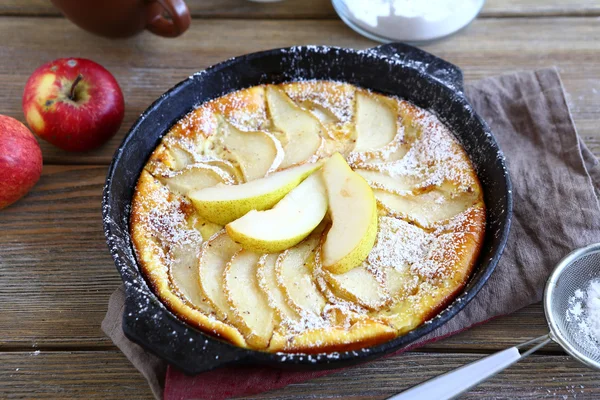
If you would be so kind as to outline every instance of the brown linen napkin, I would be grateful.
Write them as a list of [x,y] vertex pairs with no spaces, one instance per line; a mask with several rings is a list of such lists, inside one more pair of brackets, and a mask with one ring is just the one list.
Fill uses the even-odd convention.
[[[577,135],[564,94],[563,87],[556,69],[544,69],[482,80],[467,87],[466,94],[477,111],[489,124],[506,156],[513,183],[514,204],[514,217],[508,244],[496,271],[478,295],[461,313],[427,337],[421,344],[443,338],[500,315],[504,315],[541,300],[545,282],[556,263],[571,250],[600,240],[600,207],[598,201],[600,190],[600,164]],[[164,393],[162,384],[166,368],[166,364],[125,338],[121,329],[124,295],[121,288],[111,296],[108,313],[101,327],[105,332],[147,379],[156,397],[168,399],[221,398],[254,394],[320,376],[329,372],[307,373],[283,372],[264,368],[238,369],[225,368],[191,377],[169,367]]]

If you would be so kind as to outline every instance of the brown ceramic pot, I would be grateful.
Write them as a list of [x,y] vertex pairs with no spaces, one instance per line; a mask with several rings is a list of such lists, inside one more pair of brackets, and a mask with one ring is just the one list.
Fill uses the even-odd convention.
[[52,0],[53,4],[58,7],[67,18],[83,29],[102,36],[115,38],[132,36],[146,29],[158,35],[166,37],[175,37],[180,35],[188,29],[191,21],[191,17],[187,6],[183,0]]

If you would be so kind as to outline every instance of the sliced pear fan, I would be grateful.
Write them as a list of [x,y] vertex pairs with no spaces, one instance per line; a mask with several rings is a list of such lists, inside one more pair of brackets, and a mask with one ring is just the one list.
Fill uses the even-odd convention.
[[195,164],[189,166],[184,169],[170,175],[166,176],[157,175],[157,179],[159,180],[174,192],[182,195],[186,195],[192,191],[214,186],[218,184],[231,184],[235,183],[234,179],[227,173],[218,167],[205,164]]
[[243,216],[251,210],[265,210],[271,208],[315,170],[321,166],[318,162],[314,164],[306,164],[274,173],[266,177],[238,185],[219,185],[195,191],[189,193],[189,197],[199,214],[213,223],[225,225]]
[[229,305],[233,312],[235,325],[244,335],[248,343],[259,348],[267,348],[274,328],[274,310],[270,307],[266,295],[259,289],[256,272],[260,255],[245,250],[241,250],[235,254],[225,268],[224,277],[224,289]]
[[212,136],[208,139],[211,149],[215,154],[238,165],[243,175],[245,182],[264,177],[269,173],[275,171],[280,165],[284,158],[284,151],[280,143],[272,134],[261,131],[242,131],[231,124],[220,115],[218,116],[219,126],[217,134]]
[[325,163],[322,169],[322,175],[327,188],[330,213],[332,224],[323,245],[323,268],[332,273],[340,274],[346,272],[359,265],[365,260],[375,243],[377,232],[377,208],[373,191],[367,182],[359,175],[351,169],[340,154],[336,153]]
[[326,188],[318,171],[311,175],[289,193],[270,210],[260,211],[252,210],[242,217],[225,226],[229,236],[245,248],[254,252],[269,253],[279,252],[294,246],[308,236],[319,224],[323,219],[327,211],[327,197]]
[[277,283],[282,289],[289,304],[302,315],[310,314],[315,315],[320,315],[327,303],[326,300],[318,289],[313,279],[312,271],[308,266],[311,262],[314,263],[314,258],[317,247],[320,241],[321,231],[316,229],[306,240],[286,251],[279,256],[276,267]]
[[234,317],[226,296],[223,290],[223,281],[225,268],[230,259],[242,248],[228,237],[225,231],[221,232],[208,241],[203,243],[200,253],[199,272],[199,282],[201,289],[207,300],[214,307],[220,319],[231,321]]
[[[309,81],[256,86],[206,102],[176,124],[153,153],[141,175],[132,212],[132,238],[140,255],[140,266],[164,304],[185,321],[238,346],[261,351],[290,353],[348,351],[380,343],[417,327],[465,282],[483,234],[485,213],[481,189],[466,153],[436,116],[402,100],[338,82]],[[147,185],[150,176],[154,185]]]
[[281,140],[285,154],[284,160],[279,167],[284,168],[305,162],[316,154],[322,142],[321,136],[325,135],[323,127],[317,118],[309,112],[297,106],[284,92],[277,88],[269,85],[266,90],[266,94],[268,107],[274,127],[283,133]]

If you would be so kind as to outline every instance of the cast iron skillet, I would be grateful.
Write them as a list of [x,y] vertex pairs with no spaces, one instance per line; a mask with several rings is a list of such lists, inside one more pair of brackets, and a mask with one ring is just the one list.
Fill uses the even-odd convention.
[[[464,96],[462,72],[457,67],[418,49],[402,44],[389,44],[362,51],[340,48],[313,46],[278,49],[236,57],[191,76],[164,94],[141,115],[117,150],[109,170],[103,196],[103,213],[105,233],[110,250],[126,287],[126,302],[122,326],[127,337],[190,375],[228,364],[250,363],[282,367],[309,368],[336,368],[366,361],[408,346],[445,323],[465,307],[484,285],[498,263],[508,236],[512,212],[511,186],[503,155],[485,122],[476,114]],[[487,208],[487,230],[478,265],[465,288],[452,303],[431,320],[407,334],[385,343],[357,351],[312,355],[275,354],[242,349],[207,335],[179,320],[155,296],[140,273],[129,235],[129,219],[130,205],[138,177],[150,154],[173,124],[201,103],[236,90],[262,84],[304,79],[327,79],[347,82],[365,88],[406,99],[421,107],[432,111],[451,129],[470,156],[482,184]]]

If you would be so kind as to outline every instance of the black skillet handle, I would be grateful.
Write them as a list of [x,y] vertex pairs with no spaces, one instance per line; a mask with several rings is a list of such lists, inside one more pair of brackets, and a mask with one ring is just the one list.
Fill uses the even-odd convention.
[[419,69],[428,74],[433,76],[447,86],[462,93],[464,89],[463,73],[458,67],[446,61],[415,47],[402,43],[390,43],[373,48],[372,50],[400,61],[409,66]]
[[[141,299],[139,295],[128,293],[126,297],[123,318],[123,332],[128,339],[145,348],[186,374],[193,375],[227,365],[243,362],[248,356],[247,351],[210,337],[190,328],[182,328],[182,324],[154,299]],[[156,318],[151,317],[156,314]]]

